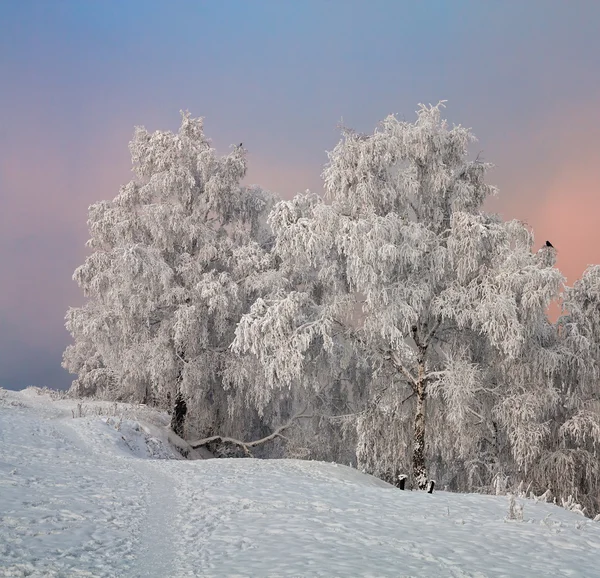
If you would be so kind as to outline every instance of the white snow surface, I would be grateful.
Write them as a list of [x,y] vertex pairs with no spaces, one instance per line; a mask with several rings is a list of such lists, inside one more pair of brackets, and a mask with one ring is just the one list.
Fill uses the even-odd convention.
[[154,577],[221,576],[368,577],[600,576],[600,524],[551,504],[519,499],[524,509],[524,521],[508,520],[507,496],[402,491],[346,466],[311,461],[242,459],[182,460],[167,441],[167,417],[145,408],[104,403],[54,399],[34,388],[19,392],[0,390],[0,576],[69,577]]

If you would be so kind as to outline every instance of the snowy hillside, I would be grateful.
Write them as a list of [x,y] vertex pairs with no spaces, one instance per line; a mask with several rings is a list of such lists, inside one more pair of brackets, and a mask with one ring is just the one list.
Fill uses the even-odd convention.
[[72,576],[159,577],[210,576],[600,576],[600,524],[552,505],[522,499],[524,521],[506,520],[509,505],[506,497],[401,491],[347,467],[315,462],[243,460],[180,460],[166,442],[164,417],[144,409],[136,415],[105,403],[86,403],[82,409],[72,400],[54,401],[32,389],[21,392],[0,391],[0,576],[68,577]]

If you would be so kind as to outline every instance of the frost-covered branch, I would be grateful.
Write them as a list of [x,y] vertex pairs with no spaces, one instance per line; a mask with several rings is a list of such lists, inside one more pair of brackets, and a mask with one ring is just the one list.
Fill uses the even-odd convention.
[[191,442],[189,442],[189,446],[195,449],[213,444],[231,444],[242,448],[244,452],[247,456],[252,456],[251,449],[280,437],[283,438],[283,432],[293,426],[301,419],[311,419],[315,415],[303,413],[305,410],[300,413],[295,415],[286,423],[278,427],[270,434],[260,439],[249,441],[243,441],[230,437],[217,435]]

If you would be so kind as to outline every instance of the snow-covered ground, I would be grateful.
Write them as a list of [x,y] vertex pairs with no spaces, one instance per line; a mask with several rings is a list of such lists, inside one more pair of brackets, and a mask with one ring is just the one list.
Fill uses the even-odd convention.
[[600,524],[553,505],[518,499],[524,508],[524,521],[507,521],[508,503],[507,497],[401,491],[348,467],[316,462],[241,459],[187,461],[178,458],[166,442],[165,417],[144,409],[133,410],[94,401],[78,408],[75,400],[55,400],[32,389],[21,392],[0,391],[0,576],[78,577],[293,576],[451,577],[476,576],[600,576]]

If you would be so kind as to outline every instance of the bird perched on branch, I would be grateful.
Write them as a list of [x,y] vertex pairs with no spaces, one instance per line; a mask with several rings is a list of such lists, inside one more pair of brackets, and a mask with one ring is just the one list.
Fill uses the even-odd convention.
[[554,246],[550,243],[551,242],[547,240],[545,244],[545,246],[550,248],[554,248]]

